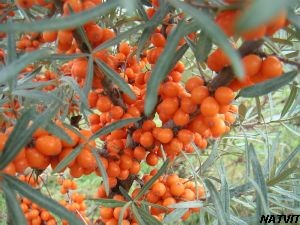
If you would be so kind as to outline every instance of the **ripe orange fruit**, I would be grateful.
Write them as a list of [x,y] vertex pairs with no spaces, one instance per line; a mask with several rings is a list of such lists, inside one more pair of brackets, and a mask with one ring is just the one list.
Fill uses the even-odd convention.
[[108,98],[110,97],[104,96],[99,96],[96,104],[97,109],[102,112],[106,112],[110,111],[111,107],[112,107],[112,103],[110,99]]
[[62,144],[59,138],[54,136],[46,135],[44,136],[42,136],[37,139],[35,145],[36,149],[41,153],[45,155],[51,156],[58,155],[62,150]]
[[262,26],[252,29],[242,33],[242,36],[244,40],[248,40],[248,41],[252,40],[256,40],[264,37],[266,33],[266,27],[267,26],[263,25]]
[[185,187],[183,183],[179,182],[175,182],[171,184],[170,187],[170,193],[174,196],[178,197],[182,195],[184,193],[185,189]]
[[105,219],[109,219],[113,217],[113,213],[114,209],[112,208],[100,207],[100,214],[101,218]]
[[270,36],[274,34],[277,31],[283,27],[284,27],[286,20],[286,14],[287,13],[283,12],[281,13],[274,18],[271,22],[267,24],[267,29],[266,34]]
[[151,152],[147,155],[146,160],[147,164],[151,166],[155,166],[158,162],[158,157],[155,153]]
[[70,8],[71,8],[74,13],[78,13],[78,12],[82,11],[83,7],[82,9],[82,4],[80,0],[69,0],[65,1],[65,2],[63,6],[63,10],[65,15],[69,15],[70,13],[69,7]]
[[84,58],[82,59],[83,58],[74,60],[74,62],[72,66],[71,72],[72,76],[81,78],[85,78],[87,73],[88,62],[87,59]]
[[203,79],[199,76],[194,76],[190,78],[189,78],[185,84],[185,87],[188,92],[192,92],[192,90],[196,87],[204,85],[204,83]]
[[200,107],[201,113],[205,116],[215,116],[219,111],[219,105],[217,101],[216,102],[215,98],[211,97],[208,97],[204,99]]
[[207,87],[205,86],[200,86],[196,87],[192,90],[191,95],[191,99],[194,104],[201,104],[204,99],[209,96],[209,92]]
[[236,10],[224,10],[217,14],[215,21],[220,27],[226,35],[230,37],[231,36],[235,33],[235,23],[237,19],[240,14],[240,11]]
[[234,97],[234,93],[230,88],[223,86],[224,87],[220,87],[216,89],[215,94],[215,98],[219,104],[223,105],[227,105],[231,103],[233,101]]
[[110,114],[113,119],[119,119],[124,115],[124,111],[122,107],[118,106],[113,106],[110,111]]
[[120,165],[119,165],[121,170],[125,170],[129,169],[132,165],[132,158],[130,156],[123,154],[120,158]]
[[9,137],[5,134],[0,134],[0,152],[2,152],[4,148],[6,142],[8,138]]
[[160,33],[155,33],[151,35],[151,43],[156,47],[164,47],[166,43],[166,40],[164,36]]
[[191,143],[193,140],[194,142],[194,136],[193,132],[189,131],[191,130],[185,129],[181,129],[178,133],[178,139],[185,145]]
[[183,191],[185,192],[180,196],[182,199],[182,200],[187,201],[191,201],[195,200],[195,196],[196,198],[195,194],[191,189],[187,188]]
[[64,129],[67,135],[71,138],[72,142],[71,143],[67,143],[67,142],[62,140],[61,143],[62,141],[62,146],[65,147],[74,147],[76,144],[77,146],[77,144],[79,140],[79,136],[78,136],[72,131],[68,129]]
[[245,72],[245,76],[253,76],[258,73],[261,67],[262,61],[260,57],[254,54],[251,54],[246,56],[242,59]]
[[85,169],[95,169],[97,166],[96,160],[94,156],[89,149],[85,148],[83,148],[77,157],[76,160],[79,166],[80,166]]
[[108,165],[107,172],[108,176],[111,177],[115,177],[119,176],[120,172],[120,168],[118,164],[112,161],[110,161]]
[[165,198],[163,201],[163,204],[162,205],[167,207],[168,206],[174,204],[176,204],[176,200],[172,197],[167,197],[169,198]]
[[180,108],[181,110],[186,113],[190,113],[188,114],[195,112],[197,108],[197,105],[195,104],[194,103],[191,98],[192,97],[184,97],[181,99]]
[[179,88],[177,83],[169,81],[169,82],[164,83],[162,86],[162,92],[164,96],[169,97],[175,97],[177,96],[179,92]]
[[180,109],[178,109],[174,115],[173,118],[174,123],[178,126],[184,126],[189,123],[190,118],[189,114],[184,112]]
[[156,125],[154,121],[152,120],[147,120],[143,122],[142,129],[144,131],[151,131],[154,127],[155,129]]
[[139,146],[135,147],[135,148],[133,152],[133,155],[135,159],[139,160],[143,160],[145,158],[146,154],[146,152],[144,148],[140,146]]
[[156,139],[160,141],[161,143],[165,144],[171,141],[173,137],[173,131],[169,128],[161,128],[160,130],[159,128],[159,133],[157,135]]
[[170,174],[170,176],[169,174],[166,180],[166,183],[169,187],[173,184],[179,181],[179,179],[178,175],[174,174]]
[[43,169],[47,168],[50,163],[50,158],[46,156],[36,149],[34,148],[27,148],[25,151],[26,158],[29,166],[32,168],[39,169]]
[[16,4],[20,7],[24,9],[28,9],[32,7],[34,5],[35,1],[33,0],[16,0]]
[[177,110],[179,106],[179,102],[177,98],[167,98],[165,99],[160,103],[158,107],[160,111],[167,114],[168,115],[173,115]]
[[95,47],[102,43],[104,37],[103,30],[100,26],[96,24],[92,24],[85,27],[86,34],[88,39],[93,47]]
[[57,31],[46,31],[44,32],[43,32],[42,36],[44,41],[47,42],[52,42],[56,41],[57,37]]
[[273,56],[268,56],[267,58],[263,60],[261,68],[261,72],[263,77],[270,78],[278,77],[278,76],[282,75],[283,71],[283,67],[281,62],[277,57]]
[[154,183],[151,189],[152,193],[153,193],[158,196],[160,197],[164,195],[166,192],[166,188],[164,184],[160,182],[155,182],[157,183]]
[[230,64],[230,60],[221,49],[218,48],[218,49],[213,52],[213,53],[208,56],[207,61],[207,66],[212,70],[216,72],[218,72],[224,68],[224,67],[229,65]]
[[130,174],[138,174],[140,170],[141,169],[140,164],[139,162],[134,160],[130,169],[129,170]]
[[139,141],[142,146],[146,148],[151,147],[153,145],[154,141],[154,140],[153,136],[151,132],[148,131],[143,133],[142,134]]

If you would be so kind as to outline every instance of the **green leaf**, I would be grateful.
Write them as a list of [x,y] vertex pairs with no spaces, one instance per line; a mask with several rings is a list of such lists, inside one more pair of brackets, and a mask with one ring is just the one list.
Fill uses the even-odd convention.
[[95,132],[89,139],[89,140],[93,140],[99,137],[100,136],[108,134],[115,130],[123,127],[131,123],[133,123],[138,121],[142,118],[139,117],[137,118],[132,118],[124,119],[117,121],[114,122],[110,124]]
[[140,30],[142,30],[150,26],[152,24],[150,23],[145,23],[136,26],[128,30],[118,34],[117,36],[102,43],[94,49],[93,48],[93,52],[97,52],[104,49],[117,44],[121,42],[124,39],[128,38],[132,35],[135,34]]
[[35,90],[16,90],[12,92],[13,95],[18,96],[24,97],[26,99],[30,99],[37,100],[37,101],[45,103],[51,101],[55,100],[62,103],[61,99],[59,98],[54,94],[50,92],[47,92]]
[[[8,33],[7,38],[7,64],[9,64],[13,62],[17,57],[16,50],[16,45],[15,34],[13,33]],[[10,20],[9,23],[11,23]]]
[[20,203],[17,199],[16,197],[16,193],[12,190],[14,189],[8,185],[6,181],[1,183],[1,186],[4,193],[5,198],[8,211],[8,215],[11,220],[13,225],[27,224],[27,222],[24,216],[24,214],[20,207]]
[[192,208],[196,208],[203,207],[203,202],[198,200],[194,200],[196,201],[187,201],[181,202],[174,204],[168,205],[168,208],[185,208],[187,209]]
[[133,200],[129,195],[127,190],[120,185],[119,188],[120,191],[124,198],[128,201],[132,201]]
[[212,48],[212,41],[210,37],[203,32],[202,31],[199,35],[198,40],[197,40],[195,48],[196,48],[196,55],[197,61],[202,62],[206,61],[207,58]]
[[148,202],[148,201],[143,200],[142,199],[141,204],[143,204],[147,206],[151,206],[152,207],[161,209],[166,211],[167,210],[170,208],[164,206]]
[[96,63],[103,72],[109,79],[113,81],[113,83],[117,85],[120,89],[132,99],[136,99],[136,95],[135,94],[130,87],[126,81],[116,72],[112,69],[105,63],[101,60],[95,58],[95,61]]
[[86,24],[88,22],[100,16],[103,16],[115,8],[119,6],[119,0],[111,0],[104,3],[89,10],[84,11],[76,14],[64,17],[61,16],[56,18],[36,20],[35,22],[31,22],[9,23],[4,24],[4,23],[0,24],[0,31],[7,32],[25,32],[44,31],[57,30],[75,27]]
[[100,206],[111,208],[122,207],[126,204],[126,202],[112,199],[97,198],[93,199],[94,198],[90,199],[85,199],[88,201],[93,201],[99,203],[99,207]]
[[87,99],[82,90],[79,86],[77,82],[71,77],[65,76],[64,76],[60,78],[60,80],[68,84],[74,91],[75,92],[79,95],[80,99],[84,106],[84,108],[88,109],[89,108],[88,104]]
[[225,225],[229,224],[227,220],[227,216],[225,212],[221,201],[220,196],[215,187],[212,183],[211,181],[206,178],[205,180],[204,178],[204,182],[206,186],[210,193],[211,197],[210,197],[215,207],[216,211],[216,215],[220,224],[224,224]]
[[79,145],[70,152],[72,153],[70,153],[59,162],[57,166],[56,166],[52,172],[53,173],[58,173],[63,170],[66,166],[68,166],[70,162],[76,158],[80,153],[84,145],[82,144],[80,145]]
[[33,52],[27,53],[26,53],[19,58],[3,68],[4,69],[0,70],[0,83],[3,83],[18,76],[19,72],[23,69],[29,64],[34,62],[35,61],[43,58],[50,54],[50,51],[47,49],[41,49],[43,50],[38,50]]
[[176,8],[180,8],[190,16],[193,17],[198,26],[204,31],[206,35],[212,39],[224,52],[230,59],[231,61],[234,72],[237,77],[242,78],[244,77],[244,70],[241,61],[241,59],[237,51],[233,48],[231,44],[229,43],[228,38],[223,32],[206,13],[206,12],[197,9],[183,2],[176,0],[167,0]]
[[86,77],[85,82],[83,89],[83,92],[86,97],[86,99],[92,86],[94,74],[94,64],[93,57],[89,57],[88,64],[88,68]]
[[209,156],[203,163],[201,166],[201,174],[202,174],[208,169],[212,166],[218,156],[218,148],[219,142],[216,140],[213,145],[212,150]]
[[134,217],[138,223],[140,225],[146,225],[146,224],[142,217],[139,213],[138,209],[135,203],[134,202],[131,206],[132,214],[133,212]]
[[297,89],[296,83],[294,83],[291,88],[290,94],[287,100],[281,113],[281,118],[285,116],[290,109],[294,102],[298,92],[298,87]]
[[124,216],[125,213],[127,209],[132,203],[133,202],[127,202],[122,208],[120,212],[118,221],[118,225],[122,225],[123,220]]
[[62,54],[52,54],[48,57],[46,58],[52,61],[55,60],[64,60],[68,61],[73,59],[87,57],[90,55],[86,53],[75,53],[73,54],[68,54],[70,55]]
[[[256,207],[257,219],[259,220],[260,217],[265,213],[263,209],[264,208],[268,210],[268,193],[266,184],[265,180],[260,163],[259,162],[256,153],[252,144],[250,144],[249,147],[249,155],[252,166],[253,175],[254,175],[255,182],[251,181],[252,185],[256,188],[257,195],[260,197],[256,199]],[[255,185],[256,182],[257,186],[257,188]]]
[[268,23],[270,21],[282,11],[287,7],[288,1],[276,0],[257,0],[250,4],[249,6],[245,12],[237,22],[237,30],[240,31],[246,31],[260,26],[261,25]]
[[289,175],[290,176],[293,173],[300,169],[299,167],[295,166],[289,168],[285,170],[284,170],[279,173],[274,177],[273,177],[267,181],[267,185],[269,186],[273,186],[278,183],[282,181],[285,181]]
[[156,63],[149,80],[147,84],[146,96],[145,107],[145,114],[148,116],[152,113],[157,103],[157,97],[159,84],[164,80],[168,73],[172,62],[171,58],[175,55],[177,46],[181,38],[186,25],[187,24],[181,23],[180,23],[171,34],[167,39],[167,43],[162,53],[159,57]]
[[249,98],[254,97],[265,95],[271,92],[278,90],[278,89],[292,81],[297,75],[298,73],[298,71],[292,71],[284,74],[277,78],[267,81],[242,89],[237,96]]
[[227,182],[225,169],[223,164],[221,161],[221,164],[219,168],[219,172],[221,179],[221,185],[220,196],[222,200],[224,211],[226,213],[227,219],[228,221],[228,216],[230,212],[230,195],[228,182]]
[[150,212],[148,212],[141,207],[139,208],[137,208],[137,210],[142,217],[143,219],[146,223],[147,224],[159,225],[163,225],[163,224],[151,215]]
[[166,215],[164,219],[163,220],[164,223],[167,224],[174,224],[174,222],[180,220],[182,216],[186,213],[188,209],[186,208],[178,208],[176,209],[170,213]]
[[83,225],[83,222],[82,222],[72,213],[62,206],[57,202],[50,198],[42,194],[37,190],[33,188],[27,184],[22,182],[15,177],[14,177],[7,175],[3,175],[4,179],[9,185],[9,186],[23,196],[29,199],[41,207],[46,209],[55,214],[61,218],[66,219],[70,224],[75,225]]
[[107,196],[109,196],[109,193],[110,191],[108,178],[106,170],[102,162],[97,153],[98,152],[93,149],[92,148],[92,153],[94,156],[96,160],[98,168],[101,173],[101,176],[103,180],[105,191]]
[[276,171],[276,175],[280,174],[288,165],[294,158],[295,160],[295,157],[299,154],[300,150],[300,146],[298,146],[294,151],[290,153],[288,157],[283,161],[281,163]]
[[134,199],[135,200],[136,200],[143,196],[145,193],[153,184],[166,170],[169,163],[169,159],[167,159],[163,164],[156,174],[145,184],[139,192]]

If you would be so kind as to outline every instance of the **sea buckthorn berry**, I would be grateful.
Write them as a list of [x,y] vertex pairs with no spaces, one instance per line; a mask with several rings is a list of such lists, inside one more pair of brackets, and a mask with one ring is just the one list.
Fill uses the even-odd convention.
[[28,9],[32,7],[34,5],[35,1],[33,0],[16,0],[16,4],[20,7],[24,9]]
[[266,27],[267,26],[263,25],[262,26],[255,28],[252,29],[242,33],[242,35],[243,39],[248,41],[253,40],[257,40],[264,37],[266,33]]
[[273,56],[268,56],[267,58],[263,60],[262,64],[261,69],[262,76],[269,78],[273,78],[282,75],[283,71],[283,67],[281,62],[277,57]]
[[211,97],[208,97],[204,99],[200,107],[201,113],[205,116],[215,116],[219,111],[219,105],[217,101],[216,102],[215,98]]
[[156,47],[164,47],[166,43],[166,40],[164,36],[160,33],[155,33],[151,35],[151,43]]
[[185,191],[185,187],[183,183],[179,182],[175,182],[171,184],[170,187],[170,192],[173,196],[177,197],[181,196],[184,192]]
[[285,26],[286,18],[286,12],[281,12],[280,14],[275,17],[272,21],[267,24],[267,29],[266,34],[270,36],[277,32],[280,29]]
[[178,126],[184,126],[189,123],[190,118],[189,114],[184,112],[180,109],[178,109],[173,117],[173,119],[174,123]]
[[104,37],[103,30],[99,25],[93,24],[92,25],[88,25],[85,29],[88,40],[89,40],[93,47],[95,47],[103,42]]
[[192,142],[193,140],[194,142],[194,136],[193,132],[189,131],[191,130],[185,129],[181,129],[178,133],[178,139],[184,144],[188,144]]
[[143,147],[139,146],[135,147],[135,148],[133,152],[133,155],[135,159],[139,160],[143,160],[144,159],[146,155],[146,151]]
[[224,68],[224,67],[229,65],[230,64],[230,60],[221,49],[218,49],[213,52],[213,53],[208,56],[207,61],[207,66],[212,70],[216,72],[218,72]]
[[88,62],[87,59],[83,58],[84,59],[78,59],[74,60],[74,63],[73,63],[71,72],[72,76],[80,78],[85,78],[87,73]]
[[39,169],[43,169],[47,168],[47,167],[50,163],[50,158],[43,154],[41,152],[34,148],[27,148],[25,151],[26,158],[29,166],[32,168]]
[[172,140],[173,136],[173,131],[169,128],[161,128],[158,133],[157,136],[154,137],[159,141],[164,144],[168,143]]
[[160,182],[155,182],[157,183],[154,183],[151,189],[152,193],[153,193],[158,196],[160,197],[164,195],[166,192],[166,188],[164,184]]
[[192,101],[191,97],[183,97],[181,100],[180,104],[180,108],[183,112],[191,114],[189,113],[191,113],[195,112],[197,109],[197,105]]
[[47,42],[52,42],[56,41],[57,37],[57,31],[46,31],[44,32],[43,32],[42,36],[44,41]]
[[163,95],[167,97],[176,97],[178,95],[179,91],[178,84],[174,82],[167,82],[165,84],[164,82],[162,89],[163,91]]
[[95,169],[97,165],[96,160],[94,156],[89,149],[85,148],[83,148],[80,153],[77,157],[76,160],[79,166],[83,167],[85,169]]
[[47,136],[42,136],[37,139],[35,145],[36,149],[40,152],[45,155],[51,156],[58,155],[62,150],[62,144],[59,138],[58,138],[54,136],[46,135]]
[[151,152],[147,155],[146,160],[147,164],[151,166],[155,166],[158,162],[158,156],[154,153]]
[[261,67],[262,61],[260,57],[254,54],[251,54],[246,56],[242,59],[245,72],[245,76],[253,76],[258,73]]
[[230,37],[230,36],[234,35],[235,31],[235,23],[237,19],[240,14],[240,11],[236,10],[225,10],[219,13],[218,13],[215,19],[215,21],[220,27],[226,35]]
[[185,87],[188,92],[192,92],[192,90],[196,87],[204,85],[204,83],[203,79],[199,76],[194,76],[190,78],[189,78],[185,84]]
[[111,110],[112,104],[111,99],[110,101],[109,97],[105,96],[99,96],[97,102],[96,106],[99,111],[104,112],[109,112]]
[[146,148],[148,148],[152,146],[154,142],[154,140],[153,136],[151,132],[148,131],[143,133],[142,134],[139,141],[142,146]]
[[227,105],[231,103],[233,101],[234,97],[234,93],[230,88],[226,87],[220,87],[216,89],[215,94],[215,98],[219,104],[223,105]]
[[209,92],[207,87],[205,86],[200,86],[196,87],[192,90],[191,95],[191,99],[194,104],[201,104],[204,99],[209,96]]

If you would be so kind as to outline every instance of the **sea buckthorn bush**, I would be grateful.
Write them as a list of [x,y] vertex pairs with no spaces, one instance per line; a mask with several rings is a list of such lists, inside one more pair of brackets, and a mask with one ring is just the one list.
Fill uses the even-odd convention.
[[0,220],[4,224],[50,225],[54,224],[73,225],[204,224],[259,224],[262,215],[278,214],[299,215],[299,93],[299,70],[300,6],[298,1],[264,0],[221,0],[217,1],[143,0],[124,1],[120,0],[8,0],[0,3],[0,209]]

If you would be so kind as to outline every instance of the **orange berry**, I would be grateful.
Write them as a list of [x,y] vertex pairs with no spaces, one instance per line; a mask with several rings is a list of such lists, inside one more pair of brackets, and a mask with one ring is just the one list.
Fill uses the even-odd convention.
[[262,61],[260,57],[254,54],[251,54],[246,56],[242,59],[245,72],[245,76],[253,76],[258,73],[261,67]]
[[100,207],[100,217],[104,219],[109,219],[113,217],[113,210],[114,212],[113,208]]
[[168,197],[164,199],[162,205],[167,207],[168,206],[174,204],[176,204],[176,200],[172,197]]
[[233,101],[234,97],[234,93],[230,88],[223,86],[225,87],[220,87],[216,89],[215,94],[215,98],[219,104],[223,105],[227,105],[231,103]]
[[119,119],[124,115],[124,111],[122,107],[118,106],[113,106],[110,111],[110,114],[113,119]]
[[87,73],[88,62],[87,59],[83,58],[85,59],[80,58],[82,59],[78,59],[74,60],[74,62],[72,66],[71,72],[72,76],[81,78],[85,78]]
[[197,105],[192,101],[191,97],[184,97],[181,99],[180,108],[181,110],[186,113],[190,113],[188,114],[195,112],[197,108]]
[[164,184],[160,182],[155,182],[157,183],[154,183],[151,189],[152,193],[153,193],[158,196],[160,197],[164,195],[166,192],[166,188]]
[[137,161],[133,161],[131,168],[129,170],[130,174],[138,174],[141,168],[140,163]]
[[182,143],[186,145],[187,144],[192,143],[190,142],[194,141],[194,136],[193,132],[189,131],[191,130],[185,129],[181,129],[178,133],[178,138]]
[[87,37],[93,47],[95,47],[102,43],[104,39],[103,29],[98,25],[96,24],[92,24],[94,25],[87,25],[85,29]]
[[183,193],[180,197],[183,199],[181,200],[187,201],[191,201],[195,200],[195,196],[196,197],[194,192],[190,189],[186,188]]
[[196,87],[204,85],[204,83],[203,79],[199,76],[194,76],[190,78],[189,78],[185,84],[185,87],[188,92],[192,92],[192,90]]
[[270,36],[277,32],[280,29],[285,26],[286,20],[286,14],[287,13],[283,12],[281,13],[269,23],[267,25],[267,29],[266,34]]
[[219,107],[218,102],[214,99],[216,98],[210,97],[208,97],[204,99],[200,107],[201,113],[205,116],[212,116],[216,115],[219,111]]
[[94,156],[89,149],[85,148],[83,148],[77,157],[76,160],[79,166],[80,166],[85,169],[95,169],[97,167],[97,163],[95,158]]
[[164,96],[169,97],[176,97],[179,93],[179,91],[178,84],[174,82],[169,82],[171,81],[164,83],[162,87],[162,91]]
[[266,33],[266,27],[267,26],[263,25],[262,26],[248,30],[248,31],[242,33],[242,35],[243,39],[248,41],[252,40],[256,40],[264,37]]
[[110,161],[112,162],[109,162],[107,170],[107,173],[109,177],[115,177],[119,176],[120,172],[120,168],[118,164],[114,162]]
[[57,37],[57,31],[44,31],[42,35],[44,41],[47,42],[52,42],[56,41]]
[[169,128],[161,128],[159,131],[159,132],[156,138],[158,140],[162,143],[165,144],[171,141],[173,137],[173,131]]
[[154,121],[152,120],[147,120],[143,122],[142,129],[144,131],[151,131],[154,127],[155,129],[156,125]]
[[151,35],[151,43],[156,47],[164,47],[166,43],[166,40],[164,36],[160,33],[155,33]]
[[140,146],[139,146],[135,147],[135,148],[133,152],[133,155],[135,159],[140,160],[140,161],[144,159],[146,155],[146,152],[144,148]]
[[268,56],[267,58],[263,60],[261,68],[261,72],[263,77],[270,78],[278,77],[278,76],[282,75],[283,71],[283,67],[281,62],[277,57],[273,56]]
[[54,136],[46,135],[39,137],[36,141],[35,146],[38,151],[43,154],[46,155],[52,156],[57,155],[62,151],[62,144],[59,138],[58,138]]
[[16,0],[16,4],[20,7],[24,9],[28,9],[32,7],[34,5],[35,1],[33,0]]
[[96,106],[98,110],[102,112],[106,112],[110,111],[112,104],[111,99],[110,101],[109,97],[105,96],[99,96],[97,102]]
[[169,174],[166,180],[166,183],[169,187],[173,184],[179,181],[179,179],[178,175],[174,174],[170,174],[170,176]]
[[147,164],[151,166],[155,166],[158,162],[158,157],[155,153],[151,152],[147,155],[146,160]]
[[143,133],[142,134],[139,141],[142,146],[146,148],[151,147],[153,145],[154,141],[154,140],[153,136],[151,132],[148,131]]
[[173,119],[174,123],[178,126],[183,126],[187,124],[188,124],[190,118],[189,114],[184,112],[180,109],[178,109],[173,117]]
[[173,183],[170,187],[170,193],[174,196],[178,197],[182,195],[184,193],[185,189],[184,184],[180,182],[177,182]]
[[123,154],[120,158],[120,165],[119,165],[121,170],[125,170],[129,169],[132,165],[132,158],[130,156]]
[[191,95],[191,99],[194,104],[201,104],[204,99],[209,96],[209,92],[207,87],[205,86],[200,86],[196,87],[192,90]]

